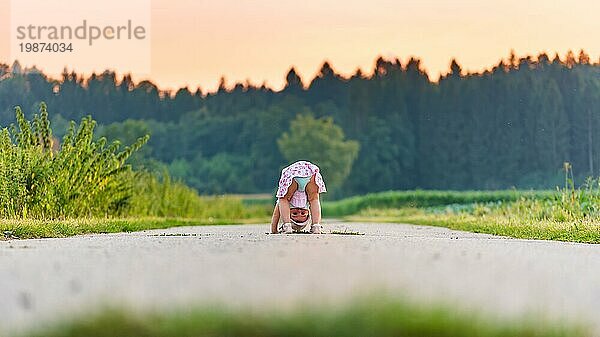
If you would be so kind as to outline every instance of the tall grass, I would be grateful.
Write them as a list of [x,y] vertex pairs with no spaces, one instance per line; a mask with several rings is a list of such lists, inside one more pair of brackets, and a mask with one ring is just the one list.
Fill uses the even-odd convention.
[[149,135],[140,138],[131,145],[122,147],[118,139],[110,142],[105,138],[94,139],[94,131],[96,124],[91,117],[83,118],[79,124],[72,122],[60,144],[52,135],[46,104],[41,103],[39,111],[31,120],[27,119],[19,106],[15,108],[16,124],[0,130],[0,219],[35,219],[40,220],[111,217],[158,217],[238,219],[247,218],[262,218],[271,214],[264,206],[244,206],[240,199],[225,197],[200,197],[196,191],[177,181],[172,181],[167,172],[161,175],[133,170],[125,161],[148,141]]
[[503,215],[508,216],[541,221],[572,222],[582,221],[591,222],[596,222],[600,220],[600,179],[589,177],[586,180],[580,187],[576,188],[573,179],[572,166],[568,163],[564,163],[565,184],[562,188],[558,188],[551,198],[544,199],[522,198],[516,202],[503,207],[498,210]]
[[272,211],[272,205],[245,205],[240,198],[225,196],[199,196],[197,191],[178,181],[173,181],[166,171],[161,175],[151,174],[147,172],[132,172],[135,193],[131,198],[129,206],[119,214],[123,216],[137,216],[141,215],[149,216],[190,218],[230,220],[249,219],[262,219],[268,217]]
[[470,191],[464,192],[442,191],[421,191],[387,192],[355,197],[335,202],[326,203],[323,208],[328,215],[347,215],[360,214],[364,216],[383,216],[400,215],[404,216],[408,212],[414,213],[417,209],[422,213],[443,215],[448,214],[468,214],[476,216],[484,216],[488,215],[501,216],[517,221],[521,220],[565,222],[574,222],[579,221],[596,222],[600,221],[600,179],[589,177],[579,187],[575,187],[571,164],[564,163],[564,186],[552,191]]
[[0,216],[4,218],[52,218],[106,216],[117,213],[126,206],[132,195],[132,180],[125,179],[132,169],[124,163],[129,156],[147,142],[148,136],[139,138],[136,142],[120,151],[120,141],[107,142],[106,138],[92,139],[96,123],[89,117],[83,118],[79,124],[72,122],[59,147],[54,144],[46,105],[42,102],[39,112],[31,121],[26,119],[20,107],[15,107],[16,125],[0,130]]

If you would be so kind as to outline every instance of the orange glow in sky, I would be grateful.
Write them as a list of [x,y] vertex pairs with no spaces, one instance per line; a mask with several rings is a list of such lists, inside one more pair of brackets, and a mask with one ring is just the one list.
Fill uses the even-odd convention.
[[[492,66],[514,49],[518,57],[544,51],[552,55],[557,51],[562,57],[570,49],[576,52],[583,48],[596,63],[600,54],[598,35],[600,31],[600,0],[584,0],[576,2],[564,0],[506,0],[501,2],[481,0],[416,0],[412,1],[390,0],[311,0],[303,2],[287,0],[152,0],[152,31],[151,74],[133,74],[136,80],[150,78],[162,88],[189,86],[191,90],[201,85],[203,90],[215,90],[221,76],[225,76],[229,84],[247,79],[256,84],[264,82],[276,89],[282,88],[286,71],[294,65],[307,83],[312,78],[324,60],[330,61],[336,71],[346,75],[351,74],[359,67],[369,73],[377,56],[398,57],[404,62],[411,56],[418,56],[433,80],[446,71],[451,58],[456,57],[465,70],[478,71]],[[114,66],[104,63],[100,54],[96,69],[84,69],[77,64],[57,65],[36,65],[51,74],[59,74],[64,66],[86,74]],[[0,61],[11,62],[5,55],[7,33],[0,23]],[[0,0],[0,22],[7,19],[2,10],[8,0]],[[129,69],[113,69],[122,74]]]

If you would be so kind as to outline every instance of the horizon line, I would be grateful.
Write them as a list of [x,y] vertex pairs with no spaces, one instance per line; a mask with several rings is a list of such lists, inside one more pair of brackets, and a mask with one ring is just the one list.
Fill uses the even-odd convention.
[[[115,75],[116,84],[120,84],[127,77],[131,78],[133,84],[137,87],[140,83],[147,82],[152,83],[157,89],[160,94],[172,95],[183,89],[187,89],[190,93],[195,94],[199,91],[204,96],[217,93],[223,88],[229,92],[241,85],[244,88],[265,88],[275,93],[285,91],[286,85],[278,90],[269,85],[267,79],[260,84],[253,83],[250,79],[240,82],[236,82],[231,85],[226,85],[227,79],[225,75],[221,75],[219,86],[213,91],[204,91],[201,84],[196,85],[194,90],[190,89],[191,85],[179,86],[175,88],[161,89],[159,85],[150,78],[143,76],[137,81],[133,81],[134,75],[130,72],[120,72],[114,69],[107,68],[100,72],[94,71],[88,75],[76,71],[65,66],[62,73],[74,74],[86,84],[94,76],[98,76],[107,73],[111,73]],[[334,75],[348,81],[359,74],[366,79],[372,78],[376,73],[377,63],[381,61],[392,63],[405,70],[411,62],[415,62],[420,73],[424,75],[430,83],[437,83],[451,72],[451,67],[454,62],[460,66],[460,62],[455,57],[451,57],[448,63],[448,71],[444,73],[439,72],[437,80],[432,80],[428,70],[421,66],[421,58],[412,54],[406,58],[406,62],[401,62],[401,57],[386,57],[380,54],[376,56],[369,71],[364,73],[359,65],[350,75],[338,73],[330,60],[325,58],[310,81],[306,81],[298,71],[295,65],[290,66],[283,76],[285,78],[292,70],[300,79],[304,90],[308,89],[313,81],[319,77],[320,71],[328,64]],[[544,51],[539,52],[535,55],[516,56],[514,49],[510,50],[509,58],[501,57],[497,63],[475,70],[466,70],[461,68],[461,77],[482,75],[493,70],[500,65],[511,66],[510,62],[513,62],[512,66],[517,66],[520,61],[526,60],[539,62],[541,56],[546,56],[549,62],[553,63],[557,60],[563,64],[570,56],[579,65],[583,54],[587,57],[587,64],[594,66],[600,65],[600,57],[594,63],[590,58],[583,48],[576,53],[569,49],[562,59],[557,51],[551,59],[548,52]],[[24,68],[18,60],[14,60],[12,64],[0,62],[0,65],[8,66],[11,72],[16,62],[21,68],[21,73],[33,72],[42,73],[48,80],[63,81],[43,72],[43,68],[34,65]],[[519,61],[515,65],[514,61]]]

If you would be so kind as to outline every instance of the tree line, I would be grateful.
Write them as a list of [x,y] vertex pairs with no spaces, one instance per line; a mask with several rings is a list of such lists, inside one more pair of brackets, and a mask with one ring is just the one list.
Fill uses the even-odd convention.
[[128,74],[121,79],[113,72],[107,71],[84,78],[76,73],[65,71],[60,79],[52,79],[36,69],[24,69],[17,63],[10,65],[0,64],[0,123],[5,126],[13,122],[15,104],[32,109],[43,100],[52,108],[52,122],[56,129],[89,114],[101,124],[101,132],[112,138],[117,137],[126,142],[147,133],[152,134],[148,145],[131,160],[152,169],[164,169],[204,193],[240,193],[273,192],[280,169],[288,163],[277,144],[283,134],[290,131],[290,123],[300,115],[331,121],[343,130],[345,137],[359,144],[358,156],[352,165],[347,179],[336,190],[336,195],[348,195],[387,190],[422,189],[457,189],[550,188],[561,183],[563,163],[570,162],[578,179],[590,175],[600,175],[600,66],[582,51],[577,54],[570,52],[562,57],[542,54],[517,58],[514,53],[486,71],[475,73],[465,72],[456,60],[452,60],[448,74],[433,82],[423,69],[419,59],[411,58],[405,62],[395,59],[377,58],[372,75],[358,70],[349,78],[336,73],[328,62],[324,63],[315,78],[305,85],[294,67],[287,73],[285,89],[276,92],[267,87],[241,83],[228,87],[223,78],[217,91],[209,93],[182,88],[174,92],[163,91],[150,81],[134,83]]

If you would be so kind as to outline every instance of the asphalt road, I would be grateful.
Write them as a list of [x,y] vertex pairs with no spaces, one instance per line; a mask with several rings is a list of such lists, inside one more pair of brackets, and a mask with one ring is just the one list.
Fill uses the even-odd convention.
[[600,332],[600,246],[546,241],[520,240],[454,231],[441,228],[396,224],[333,223],[324,227],[325,231],[340,230],[357,231],[365,235],[268,235],[268,225],[246,225],[187,227],[131,233],[80,236],[62,239],[0,241],[0,335],[8,335],[102,306],[119,306],[135,310],[182,308],[195,304],[223,304],[235,307],[291,307],[298,304],[337,303],[376,291],[402,295],[426,303],[442,301],[466,310],[484,311],[493,317],[517,317],[528,312],[551,319],[588,321]]

